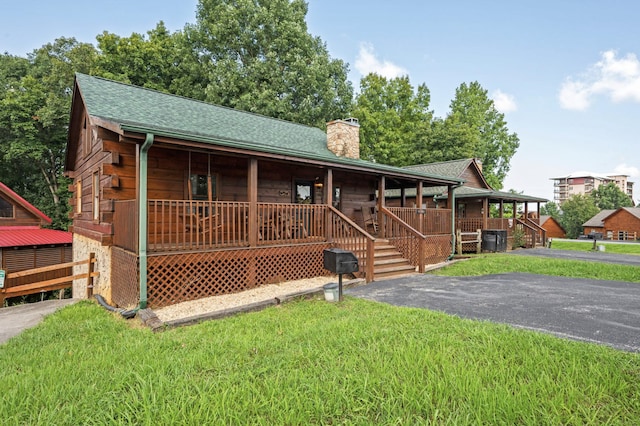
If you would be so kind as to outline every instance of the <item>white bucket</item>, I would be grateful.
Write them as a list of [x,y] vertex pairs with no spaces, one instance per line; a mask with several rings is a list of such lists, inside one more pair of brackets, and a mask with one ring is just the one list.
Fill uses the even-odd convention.
[[325,300],[331,302],[335,302],[339,301],[339,291],[338,284],[336,283],[330,283],[323,286]]

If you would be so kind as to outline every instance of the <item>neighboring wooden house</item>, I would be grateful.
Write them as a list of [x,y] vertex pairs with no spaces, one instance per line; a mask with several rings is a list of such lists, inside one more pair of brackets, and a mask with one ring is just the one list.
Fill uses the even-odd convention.
[[[549,201],[542,198],[493,190],[484,177],[481,164],[476,158],[464,159],[410,166],[406,169],[444,177],[464,179],[464,185],[455,190],[455,206],[456,228],[464,232],[473,232],[477,230],[494,229],[507,230],[508,240],[512,239],[513,232],[518,226],[525,232],[528,246],[545,243],[547,236],[539,221],[540,204]],[[422,189],[422,208],[429,208],[436,207],[443,203],[447,204],[449,199],[449,189],[445,187],[430,187]],[[415,200],[416,190],[412,189],[404,190],[388,190],[386,194],[387,205],[397,207],[414,207],[418,205]],[[504,217],[504,205],[510,205],[513,211],[518,211],[519,206],[522,206],[522,213],[516,219]],[[536,203],[536,211],[529,211],[529,203]],[[494,214],[492,217],[492,206],[494,206]]]
[[[42,228],[42,226],[51,224],[51,219],[4,184],[0,182],[0,269],[4,270],[7,274],[20,271],[63,263],[70,262],[72,258],[72,236],[71,232]],[[11,286],[22,284],[24,280],[19,279],[5,283],[5,289]],[[56,278],[56,276],[49,274],[46,278]],[[0,294],[0,301],[4,300],[4,296]],[[60,271],[61,277],[66,271]]]
[[588,221],[583,224],[584,234],[589,235],[595,233],[600,233],[603,238],[614,240],[633,240],[640,239],[640,207],[623,207],[615,210],[603,210]]
[[606,235],[604,227],[604,223],[603,219],[615,211],[611,209],[602,210],[591,218],[586,222],[582,224],[583,230],[583,235],[600,235],[600,238],[602,238]]
[[[423,270],[425,264],[443,261],[452,253],[453,212],[448,208],[430,209],[422,214],[415,209],[405,217],[413,218],[414,228],[386,209],[383,197],[375,198],[389,188],[457,187],[463,180],[359,160],[359,125],[351,119],[328,122],[326,134],[322,130],[77,73],[73,96],[66,162],[66,174],[73,179],[71,204],[73,209],[74,258],[85,259],[88,252],[96,252],[99,277],[93,290],[119,306],[163,306],[192,299],[240,291],[265,284],[330,274],[323,267],[323,249],[335,247],[351,250],[359,257],[361,275],[368,280],[394,273]],[[363,210],[375,202],[375,215],[365,216]],[[73,291],[81,297],[84,290],[78,282]]]
[[546,238],[566,238],[566,233],[564,229],[556,219],[549,215],[540,215],[540,225],[546,232]]

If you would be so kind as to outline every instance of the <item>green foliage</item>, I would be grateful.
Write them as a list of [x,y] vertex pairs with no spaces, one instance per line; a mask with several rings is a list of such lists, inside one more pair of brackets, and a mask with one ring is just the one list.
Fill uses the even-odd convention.
[[524,247],[525,247],[526,243],[526,234],[522,226],[517,224],[513,231],[512,236],[513,239],[512,246],[513,249]]
[[96,52],[91,45],[79,43],[74,39],[61,38],[36,50],[25,60],[5,55],[0,58],[0,73],[7,78],[0,92],[0,158],[2,164],[0,179],[9,186],[54,219],[53,227],[65,229],[68,223],[67,213],[68,209],[66,188],[67,182],[61,178],[66,144],[73,76],[75,71],[89,72]]
[[577,194],[564,201],[561,205],[562,212],[562,216],[560,219],[560,223],[566,232],[567,238],[576,238],[582,234],[582,224],[584,223],[597,214],[601,210],[596,206],[593,196]]
[[548,215],[552,217],[559,222],[561,218],[562,214],[562,213],[559,206],[554,202],[548,202],[541,206],[540,210],[540,214],[543,215]]
[[[640,255],[640,244],[618,243],[614,243],[607,241],[597,240],[598,245],[604,244],[607,253]],[[593,241],[583,241],[579,240],[571,241],[553,240],[552,245],[552,249],[582,251],[593,251],[594,245]]]
[[634,205],[632,199],[626,194],[614,183],[611,182],[605,185],[601,185],[590,193],[590,195],[594,200],[596,206],[601,210],[610,209],[617,209],[621,207],[633,207]]
[[[204,100],[214,103],[322,128],[327,121],[345,117],[351,106],[353,90],[347,78],[348,67],[343,61],[330,58],[327,48],[320,38],[308,33],[305,18],[308,7],[304,0],[200,0],[197,9],[196,23],[185,27],[183,40],[185,48],[181,76],[176,83],[185,90],[179,94],[202,99],[201,95],[189,89],[204,90]],[[185,71],[197,70],[192,74]]]
[[394,307],[389,305],[348,298],[340,305],[317,301],[290,303],[258,312],[157,333],[134,327],[92,303],[80,302],[47,318],[44,323],[0,346],[0,394],[3,424],[56,425],[100,424],[570,424],[638,424],[640,420],[640,358],[635,354],[496,324],[467,320],[427,310]]
[[152,89],[168,92],[172,91],[174,79],[179,75],[179,55],[178,45],[179,33],[171,35],[162,21],[157,24],[156,28],[147,32],[148,37],[135,33],[128,37],[122,37],[105,31],[96,37],[98,41],[98,48],[101,54],[97,57],[93,73],[102,77]]
[[474,153],[473,157],[481,158],[483,166],[483,173],[488,182],[493,188],[498,190],[502,189],[502,183],[510,168],[510,161],[519,146],[519,137],[514,133],[509,133],[503,114],[496,110],[493,101],[489,98],[486,90],[477,82],[473,82],[468,85],[464,83],[457,88],[455,96],[450,105],[451,113],[445,120],[453,123],[450,127],[462,132],[463,137],[459,139],[456,147],[455,140],[451,141],[456,150]]
[[361,158],[380,163],[398,166],[420,163],[422,158],[415,156],[416,146],[427,144],[432,113],[429,109],[430,95],[428,88],[424,85],[420,85],[415,91],[407,76],[389,79],[376,74],[369,74],[360,81],[360,93],[357,95],[353,115],[358,118],[361,127],[360,136],[360,151]]
[[[465,262],[459,262],[434,272],[438,275],[453,276],[475,276],[513,272],[519,272],[555,276],[582,278],[601,280],[610,280],[640,283],[640,266],[622,265],[599,263],[595,268],[593,262],[571,260],[539,258],[532,256],[525,256],[506,254],[491,254],[489,255],[478,255]],[[558,241],[554,241],[552,247],[555,248]]]

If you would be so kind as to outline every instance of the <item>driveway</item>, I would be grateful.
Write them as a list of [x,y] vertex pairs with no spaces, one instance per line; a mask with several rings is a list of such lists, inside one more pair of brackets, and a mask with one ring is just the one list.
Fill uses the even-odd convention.
[[26,329],[33,327],[42,321],[44,317],[54,312],[60,308],[77,301],[77,299],[63,299],[61,300],[49,300],[40,302],[1,308],[0,309],[0,344],[1,344]]
[[465,318],[491,321],[552,334],[561,337],[607,345],[625,351],[640,352],[640,284],[623,282],[566,278],[520,273],[510,273],[471,277],[446,277],[431,275],[416,275],[376,282],[364,286],[347,289],[344,294],[399,306],[425,308]]

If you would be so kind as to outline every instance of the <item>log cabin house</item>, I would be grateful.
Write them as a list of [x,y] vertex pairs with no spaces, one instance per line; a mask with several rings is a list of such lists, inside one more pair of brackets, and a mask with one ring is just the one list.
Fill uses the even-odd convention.
[[566,238],[566,232],[560,223],[553,217],[549,215],[540,215],[540,226],[546,231],[546,235],[547,239],[556,238]]
[[[422,271],[425,265],[446,260],[453,251],[453,212],[445,202],[421,212],[416,208],[403,211],[403,220],[385,207],[385,190],[411,188],[420,193],[427,187],[445,187],[451,192],[464,180],[359,160],[359,127],[355,119],[337,120],[327,124],[327,131],[219,106],[77,73],[74,87],[65,171],[72,180],[74,258],[84,259],[88,252],[96,252],[99,277],[92,290],[118,306],[158,307],[209,296],[240,291],[261,285],[330,274],[323,267],[323,249],[335,247],[353,251],[359,259],[359,274],[369,281],[394,273]],[[85,294],[80,282],[74,286],[74,296]]]
[[623,241],[640,239],[640,207],[621,207],[617,209],[603,210],[583,224],[583,234],[589,236],[593,236],[597,235],[600,238]]
[[[409,170],[464,180],[464,185],[456,190],[454,196],[456,229],[462,232],[474,232],[478,230],[507,230],[508,247],[512,247],[514,230],[520,228],[525,234],[526,247],[546,244],[546,230],[540,226],[540,204],[549,201],[542,198],[494,190],[487,182],[482,172],[482,164],[477,158],[464,159],[409,166],[405,167]],[[412,188],[407,190],[397,189],[387,190],[386,195],[388,209],[395,213],[397,208],[414,208],[418,205],[415,200],[416,190]],[[449,204],[449,192],[447,187],[423,187],[422,196],[422,209],[436,208],[443,203]],[[511,212],[518,212],[515,218],[505,216],[505,205],[511,206]],[[529,211],[529,203],[535,203],[536,211]]]
[[[70,262],[72,257],[72,234],[65,231],[42,228],[51,224],[52,220],[46,215],[7,186],[0,182],[0,269],[8,274],[16,272]],[[4,305],[5,293],[9,288],[18,286],[34,280],[57,278],[66,274],[71,271],[62,270],[6,280],[0,288],[0,308]]]

